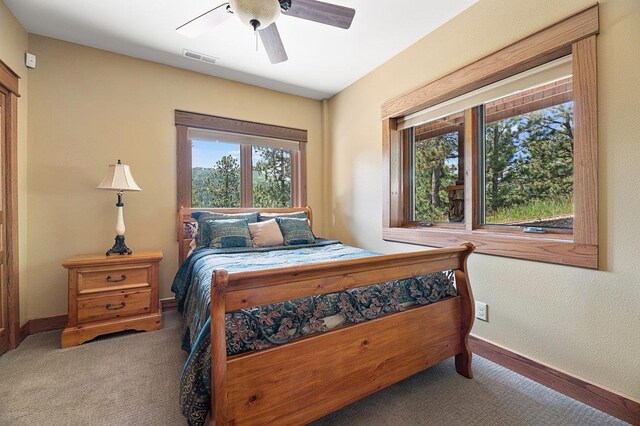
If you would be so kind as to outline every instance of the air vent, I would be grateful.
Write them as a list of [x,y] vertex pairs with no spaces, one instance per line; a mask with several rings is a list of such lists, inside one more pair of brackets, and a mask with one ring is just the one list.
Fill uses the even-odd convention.
[[183,56],[191,59],[200,61],[205,62],[211,64],[215,64],[216,62],[219,58],[199,53],[185,49],[183,51]]

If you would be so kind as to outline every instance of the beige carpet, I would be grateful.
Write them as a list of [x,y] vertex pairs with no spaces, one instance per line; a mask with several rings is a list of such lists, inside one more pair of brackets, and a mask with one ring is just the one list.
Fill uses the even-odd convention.
[[[178,380],[186,355],[180,349],[179,316],[174,312],[165,315],[165,328],[159,331],[144,333],[125,333],[96,340],[74,348],[59,349],[60,332],[42,333],[28,337],[19,348],[0,357],[0,425],[186,425],[178,407]],[[474,360],[475,380],[467,380],[456,374],[451,362],[443,363],[320,420],[315,425],[559,425],[621,425],[625,423],[564,396],[477,356]]]

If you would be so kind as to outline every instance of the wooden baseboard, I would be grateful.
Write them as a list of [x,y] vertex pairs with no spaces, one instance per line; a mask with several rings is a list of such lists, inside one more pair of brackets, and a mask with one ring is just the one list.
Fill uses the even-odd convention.
[[33,319],[28,321],[20,328],[20,340],[21,342],[30,335],[42,332],[63,329],[67,323],[67,314]]
[[[19,343],[23,341],[27,336],[37,333],[49,331],[58,330],[65,328],[68,319],[66,314],[54,316],[34,319],[28,321],[20,327],[20,339]],[[160,299],[162,311],[168,311],[177,310],[177,303],[175,298]]]
[[614,392],[565,373],[472,335],[469,338],[473,352],[478,355],[561,393],[572,398],[634,425],[640,425],[640,402],[618,394]]
[[168,298],[164,299],[160,299],[161,304],[163,312],[168,311],[177,310],[177,301],[173,298]]

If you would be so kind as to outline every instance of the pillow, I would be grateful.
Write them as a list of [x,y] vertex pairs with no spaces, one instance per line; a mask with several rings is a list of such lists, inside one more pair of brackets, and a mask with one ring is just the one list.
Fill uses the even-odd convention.
[[279,226],[275,219],[272,219],[267,221],[247,224],[251,235],[252,242],[255,247],[262,247],[279,246],[284,245],[284,239]]
[[212,212],[204,211],[196,211],[190,213],[190,216],[197,221],[199,220],[202,215],[212,214]]
[[247,213],[229,214],[213,212],[194,212],[190,215],[198,221],[198,225],[195,238],[197,248],[211,245],[210,244],[211,237],[208,232],[208,228],[203,225],[205,223],[209,221],[223,219],[246,219],[248,223],[258,222],[258,213],[256,212]]
[[307,212],[303,211],[298,212],[286,213],[260,213],[259,217],[259,221],[266,221],[280,217],[287,218],[301,218],[308,219]]
[[310,244],[315,243],[315,238],[309,226],[308,220],[305,218],[300,218],[278,217],[276,220],[283,235],[285,245],[291,245]]
[[205,228],[210,236],[210,241],[209,248],[215,248],[244,247],[252,247],[251,236],[248,227],[248,223],[246,219],[219,219],[205,222]]

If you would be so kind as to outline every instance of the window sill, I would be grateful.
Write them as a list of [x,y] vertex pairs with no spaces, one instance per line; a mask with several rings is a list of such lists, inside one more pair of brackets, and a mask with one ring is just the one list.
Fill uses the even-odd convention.
[[586,268],[598,269],[598,246],[574,243],[572,234],[562,234],[524,235],[520,233],[493,231],[485,229],[474,230],[414,227],[383,227],[383,240],[436,247],[442,247],[462,244],[464,242],[471,242],[476,245],[476,252],[485,254]]

